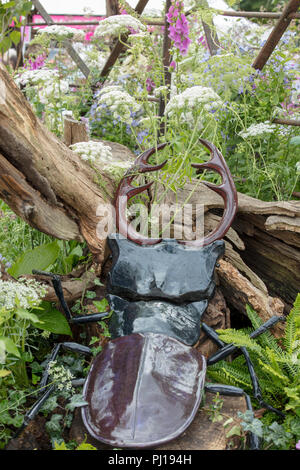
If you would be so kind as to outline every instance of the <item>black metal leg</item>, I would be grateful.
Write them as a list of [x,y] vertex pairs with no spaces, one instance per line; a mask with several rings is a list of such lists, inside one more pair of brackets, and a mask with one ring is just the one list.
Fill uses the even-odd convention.
[[[260,406],[264,407],[277,414],[281,416],[285,416],[284,413],[268,404],[263,400],[260,385],[247,349],[244,347],[239,348],[231,344],[225,345],[223,341],[219,338],[217,333],[212,329],[203,323],[202,327],[205,332],[221,349],[207,360],[207,366],[217,363],[219,361],[224,359],[234,352],[240,351],[244,355],[249,372],[252,384],[253,394],[254,398],[259,402]],[[285,321],[285,317],[273,316],[266,322],[257,329],[250,334],[250,338],[255,338],[266,331],[273,326],[279,321]]]
[[[39,392],[41,395],[28,412],[24,415],[24,419],[23,423],[16,433],[14,437],[16,439],[29,423],[37,414],[43,405],[55,389],[55,384],[47,386],[49,375],[49,371],[48,366],[50,362],[55,360],[59,353],[60,349],[63,349],[68,351],[77,352],[86,355],[92,355],[91,349],[87,347],[74,342],[65,342],[56,344],[53,349],[42,377],[40,384],[40,390]],[[81,386],[85,383],[85,379],[74,379],[71,384],[75,387]]]
[[[230,396],[244,396],[246,400],[247,408],[248,410],[253,412],[253,409],[250,397],[243,389],[236,387],[227,385],[209,384],[205,384],[205,390],[210,393],[219,393],[223,395]],[[250,450],[260,450],[260,441],[259,437],[254,434],[250,432],[249,434],[250,440]]]
[[85,315],[81,316],[73,317],[69,308],[65,300],[62,287],[61,280],[59,275],[48,272],[41,271],[37,270],[32,270],[33,274],[37,274],[46,276],[50,277],[56,294],[65,314],[68,321],[73,324],[81,324],[99,321],[104,318],[109,314],[106,312],[101,312],[93,314]]
[[[212,365],[217,362],[224,359],[233,353],[238,352],[239,348],[232,344],[226,344],[219,339],[217,334],[214,330],[203,323],[202,327],[205,332],[218,346],[222,348],[222,349],[218,351],[208,359],[208,365]],[[272,316],[268,321],[263,324],[249,335],[252,340],[262,334],[272,327],[280,321],[284,321],[287,319],[283,316]]]
[[40,387],[43,388],[47,385],[48,380],[49,376],[49,371],[48,366],[50,362],[55,360],[61,348],[68,351],[80,353],[86,355],[92,355],[91,348],[88,347],[74,342],[66,342],[62,343],[58,343],[55,345],[47,362],[47,364],[41,380],[40,383]]

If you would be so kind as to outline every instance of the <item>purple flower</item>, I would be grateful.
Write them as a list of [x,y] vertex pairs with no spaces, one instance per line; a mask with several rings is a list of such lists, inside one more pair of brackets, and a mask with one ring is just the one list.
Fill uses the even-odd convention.
[[176,62],[173,60],[172,60],[169,66],[171,68],[174,70],[176,70]]
[[189,25],[187,20],[183,12],[183,1],[174,1],[170,8],[166,16],[167,20],[170,25],[168,29],[170,39],[173,41],[176,48],[179,49],[181,55],[183,56],[187,54],[188,48],[191,41],[189,37]]
[[300,439],[296,444],[295,448],[298,450],[300,450]]
[[155,83],[149,78],[147,78],[146,81],[146,88],[148,92],[151,92],[155,87]]

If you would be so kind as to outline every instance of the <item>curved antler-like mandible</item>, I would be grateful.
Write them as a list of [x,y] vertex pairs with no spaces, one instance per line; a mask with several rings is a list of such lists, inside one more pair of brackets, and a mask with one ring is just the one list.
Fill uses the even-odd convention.
[[237,193],[233,179],[224,158],[215,145],[205,140],[200,138],[200,142],[211,152],[212,156],[211,160],[207,162],[199,164],[192,164],[193,168],[208,169],[212,169],[218,172],[222,177],[222,183],[219,185],[212,184],[203,180],[203,184],[204,184],[211,189],[221,195],[224,201],[224,212],[219,225],[209,234],[202,239],[190,241],[178,241],[183,244],[193,246],[204,246],[224,237],[224,236],[229,229],[237,211],[238,203]]
[[132,167],[128,170],[118,186],[115,202],[116,214],[116,227],[120,234],[134,242],[141,245],[151,245],[159,243],[162,239],[151,239],[141,236],[127,221],[126,213],[128,200],[132,197],[148,189],[154,183],[152,182],[139,187],[132,186],[131,183],[136,175],[136,174],[159,170],[166,164],[167,160],[166,160],[161,164],[153,166],[148,164],[148,161],[151,155],[157,150],[163,149],[168,143],[163,143],[144,152],[136,159]]

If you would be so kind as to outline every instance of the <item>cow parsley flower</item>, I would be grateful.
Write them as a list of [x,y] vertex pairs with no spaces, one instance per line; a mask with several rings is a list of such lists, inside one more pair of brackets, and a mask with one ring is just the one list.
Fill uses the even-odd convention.
[[18,86],[35,85],[39,83],[40,82],[44,82],[52,80],[59,77],[59,74],[57,70],[43,69],[36,69],[32,70],[27,70],[22,73],[16,75],[15,77],[15,81]]
[[253,124],[248,128],[244,131],[242,131],[237,135],[239,135],[245,139],[249,137],[260,137],[267,134],[273,133],[276,128],[276,124],[271,124],[270,121],[266,121],[262,123]]
[[117,15],[111,16],[101,21],[95,31],[94,36],[97,38],[108,35],[117,36],[121,34],[129,32],[133,32],[146,31],[147,28],[137,19],[131,16],[132,15]]
[[119,161],[114,159],[111,151],[111,147],[106,145],[101,142],[91,141],[88,142],[81,142],[71,145],[70,148],[75,152],[80,155],[81,159],[85,161],[89,161],[92,163],[100,163],[102,168],[108,171],[111,171],[117,168],[124,169],[129,168],[133,163],[120,160]]
[[52,381],[57,383],[56,385],[58,390],[71,392],[72,390],[73,392],[72,385],[72,381],[75,377],[73,375],[70,371],[70,370],[61,365],[57,365],[57,361],[50,361],[48,364],[48,372],[50,377]]
[[181,119],[190,125],[194,125],[195,118],[194,113],[203,110],[209,112],[214,111],[222,106],[222,100],[214,91],[214,90],[208,87],[196,86],[188,88],[183,92],[172,97],[166,107],[165,113],[170,116],[180,113]]
[[133,97],[132,97],[124,90],[119,86],[111,85],[113,86],[108,86],[102,89],[98,95],[97,102],[97,111],[104,105],[112,112],[114,118],[126,123],[131,124],[133,120],[132,117],[132,113],[138,112],[141,107],[137,103]]
[[0,280],[0,308],[4,308],[7,310],[13,310],[18,307],[22,308],[27,309],[38,306],[41,300],[46,293],[46,289],[43,285],[32,279],[20,279],[20,282],[8,281],[4,281]]
[[53,39],[60,41],[67,39],[71,39],[75,41],[84,41],[85,37],[85,36],[84,32],[79,29],[65,26],[63,25],[50,25],[45,27],[38,30],[38,35],[41,36],[45,36],[45,35]]

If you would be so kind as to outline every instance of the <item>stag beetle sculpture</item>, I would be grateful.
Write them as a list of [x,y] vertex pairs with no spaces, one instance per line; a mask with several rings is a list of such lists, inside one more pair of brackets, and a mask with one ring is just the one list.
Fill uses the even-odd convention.
[[[127,224],[126,217],[127,200],[150,186],[135,187],[131,184],[135,174],[158,170],[165,164],[151,166],[147,162],[156,149],[150,149],[139,156],[118,187],[116,198],[116,222],[118,233],[110,235],[109,244],[113,259],[108,283],[109,303],[114,313],[110,322],[110,330],[113,338],[94,359],[85,383],[83,393],[88,405],[82,407],[82,418],[88,432],[95,438],[114,447],[135,448],[153,448],[174,439],[187,428],[195,416],[205,391],[234,396],[245,396],[248,409],[253,410],[249,396],[239,387],[205,384],[206,366],[223,359],[234,352],[243,354],[251,377],[254,396],[261,405],[278,413],[282,413],[263,401],[258,381],[247,350],[224,344],[215,331],[203,323],[201,319],[215,288],[214,271],[217,261],[224,254],[224,243],[222,239],[232,223],[237,207],[237,195],[231,174],[222,155],[214,145],[201,139],[202,143],[210,150],[212,157],[208,163],[192,164],[195,168],[216,170],[222,177],[222,183],[218,186],[205,182],[205,184],[222,196],[225,203],[224,214],[218,227],[204,239],[186,242],[172,239],[152,239],[144,238]],[[59,276],[49,273],[39,272],[51,277],[57,295],[68,320],[73,324],[97,321],[106,316],[107,312],[73,317],[65,301]],[[221,349],[207,360],[194,346],[198,341],[201,328]],[[90,348],[74,343],[59,343],[54,348],[49,361],[56,359],[60,348],[91,355]],[[54,386],[50,386],[26,415],[23,427],[33,418],[52,391]],[[274,316],[250,335],[254,338],[285,318]],[[259,449],[258,437],[250,435],[251,449]],[[42,378],[41,387],[46,386],[48,379],[47,369]]]

